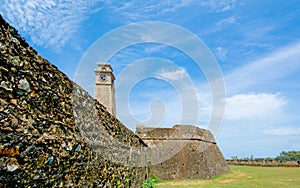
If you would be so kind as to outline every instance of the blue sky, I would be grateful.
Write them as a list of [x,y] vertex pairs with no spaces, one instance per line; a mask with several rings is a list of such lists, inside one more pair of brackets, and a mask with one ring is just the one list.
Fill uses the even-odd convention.
[[[221,129],[215,136],[219,146],[226,158],[237,155],[239,157],[260,157],[275,156],[284,150],[300,150],[300,99],[300,85],[299,81],[300,65],[300,1],[294,0],[287,1],[229,0],[172,0],[160,1],[156,0],[144,1],[131,0],[127,1],[107,0],[74,1],[68,0],[1,0],[0,12],[7,21],[17,28],[23,37],[43,56],[68,75],[70,79],[77,81],[77,76],[85,65],[82,61],[83,57],[98,39],[115,29],[125,25],[137,22],[154,21],[170,23],[183,28],[200,38],[214,56],[222,72],[226,91],[226,108]],[[212,113],[212,96],[206,73],[202,71],[188,55],[173,46],[150,42],[133,45],[119,51],[109,61],[117,78],[116,85],[118,116],[123,123],[133,130],[136,122],[151,125],[169,127],[179,122],[182,115],[182,109],[186,109],[193,117],[184,117],[180,123],[191,123],[206,128]],[[125,104],[122,91],[123,85],[137,78],[127,97],[129,109],[122,110]],[[93,96],[93,83],[87,82],[81,86],[87,89]],[[189,100],[182,100],[182,93],[186,93]],[[185,39],[178,35],[175,41],[179,42]],[[172,33],[163,34],[172,36]],[[89,77],[94,77],[92,72]],[[147,61],[156,62],[152,64]]]

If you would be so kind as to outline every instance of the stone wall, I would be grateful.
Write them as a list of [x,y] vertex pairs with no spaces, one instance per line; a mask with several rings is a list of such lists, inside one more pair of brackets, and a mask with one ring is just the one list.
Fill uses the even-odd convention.
[[150,148],[148,156],[151,161],[151,173],[160,178],[165,180],[168,179],[181,179],[204,178],[212,177],[223,173],[230,172],[230,170],[211,133],[207,130],[198,128],[198,127],[187,125],[177,125],[172,128],[161,128],[137,127],[137,135],[139,135]]
[[282,161],[272,160],[262,159],[244,160],[239,159],[237,160],[227,160],[227,163],[230,165],[236,165],[253,166],[260,166],[277,167],[281,166],[284,167],[299,167],[298,161]]
[[[141,154],[146,146],[142,140],[130,131],[115,118],[107,112],[105,108],[91,97],[82,89],[71,81],[53,65],[43,58],[22,39],[15,29],[10,26],[0,16],[0,49],[1,53],[0,62],[0,170],[0,187],[140,187],[147,174],[147,169],[141,165],[136,167],[133,163],[134,159],[131,155],[132,147],[136,152],[136,156]],[[146,162],[139,158],[141,164]]]

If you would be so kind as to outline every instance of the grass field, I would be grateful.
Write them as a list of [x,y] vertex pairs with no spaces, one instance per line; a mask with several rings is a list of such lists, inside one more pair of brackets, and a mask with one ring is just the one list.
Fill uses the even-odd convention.
[[230,166],[232,173],[228,173],[213,178],[205,179],[185,180],[163,181],[159,183],[155,184],[157,188],[169,188],[173,187],[196,188],[202,187],[205,188],[253,188],[300,188],[300,168],[296,167],[292,168],[280,167],[261,167],[239,166]]

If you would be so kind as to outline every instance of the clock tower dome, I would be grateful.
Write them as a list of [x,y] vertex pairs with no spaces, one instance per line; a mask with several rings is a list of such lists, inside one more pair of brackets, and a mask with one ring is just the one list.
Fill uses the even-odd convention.
[[102,63],[98,63],[98,67],[95,71],[96,77],[95,85],[94,98],[107,108],[106,109],[113,115],[116,116],[116,108],[115,95],[114,82],[115,78],[113,74],[113,70],[111,66],[108,64]]

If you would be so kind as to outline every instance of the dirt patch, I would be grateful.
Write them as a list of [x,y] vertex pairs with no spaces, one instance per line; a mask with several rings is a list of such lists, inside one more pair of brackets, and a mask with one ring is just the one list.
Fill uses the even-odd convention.
[[238,173],[235,173],[235,178],[230,178],[218,181],[220,182],[218,183],[224,184],[234,182],[235,180],[245,176],[245,174],[240,172],[236,172]]
[[186,182],[188,181],[173,182],[164,182],[156,184],[159,186],[161,185],[176,186],[181,186],[196,185],[203,185],[208,183],[207,181],[201,180],[196,180],[194,181],[190,181]]
[[[188,181],[181,180],[183,181],[171,182],[163,182],[156,184],[158,187],[161,186],[179,186],[181,187],[186,186],[203,185],[210,183],[210,181],[204,180],[186,180]],[[247,175],[241,172],[235,172],[234,177],[232,178],[225,179],[217,181],[219,182],[217,183],[223,184],[230,183],[235,181]]]
[[235,180],[229,179],[225,180],[220,180],[219,183],[224,184],[233,182]]
[[244,173],[238,172],[236,174],[237,177],[244,177],[246,175]]

